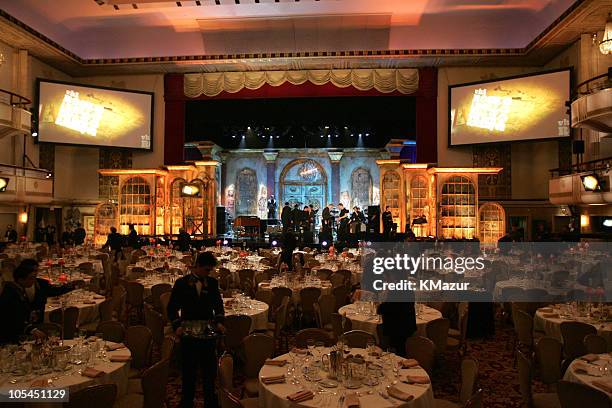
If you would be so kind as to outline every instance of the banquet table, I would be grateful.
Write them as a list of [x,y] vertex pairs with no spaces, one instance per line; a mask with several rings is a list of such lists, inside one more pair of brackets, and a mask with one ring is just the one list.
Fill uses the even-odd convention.
[[[117,384],[117,397],[125,395],[128,390],[128,377],[130,362],[110,362],[109,359],[114,356],[125,356],[129,358],[131,355],[130,350],[124,347],[114,351],[106,351],[106,359],[95,355],[91,364],[85,365],[81,365],[69,364],[67,370],[63,373],[59,374],[55,372],[37,375],[37,374],[21,377],[17,377],[10,373],[0,374],[0,393],[5,395],[9,389],[20,388],[18,389],[41,388],[34,382],[45,381],[49,384],[45,388],[51,389],[58,388],[68,388],[70,393],[73,393],[84,388],[94,385],[105,384]],[[102,376],[95,378],[90,378],[78,373],[86,367],[90,367],[103,372]],[[39,408],[56,407],[58,404],[48,403],[27,403],[28,407]],[[77,340],[66,340],[62,343],[67,346],[73,347],[77,344]],[[116,344],[111,342],[106,342],[107,345],[111,345]]]
[[[559,297],[563,297],[570,291],[574,289],[584,289],[584,287],[578,284],[566,287],[554,287],[548,286],[542,281],[527,279],[518,279],[514,278],[512,279],[500,281],[495,284],[494,293],[494,299],[502,300],[502,290],[511,287],[517,287],[526,290],[537,288],[545,289],[550,296]],[[546,299],[539,299],[542,301],[546,301]],[[511,300],[503,299],[510,302]]]
[[60,309],[62,305],[66,308],[73,306],[77,307],[79,310],[79,315],[78,324],[81,325],[93,322],[99,317],[98,308],[101,303],[105,300],[104,296],[98,295],[92,292],[81,290],[75,290],[59,297],[51,298],[48,299],[45,309],[45,321],[49,322],[49,315],[53,310]]
[[246,299],[243,301],[239,301],[233,298],[223,298],[224,304],[225,316],[236,315],[248,315],[252,320],[250,331],[267,330],[268,320],[268,314],[269,306],[264,302],[251,299]]
[[[367,356],[366,350],[354,348],[350,352],[355,355],[359,354],[365,357],[370,362],[381,366],[384,377],[378,378],[380,384],[371,386],[361,385],[356,389],[347,389],[341,382],[336,388],[323,388],[320,382],[309,382],[303,376],[302,371],[296,370],[295,374],[300,384],[294,384],[293,374],[289,373],[292,366],[291,362],[292,356],[287,354],[276,357],[275,360],[286,360],[290,363],[283,367],[264,365],[259,374],[259,407],[271,407],[288,408],[293,406],[308,407],[339,407],[339,397],[356,393],[361,407],[393,407],[431,408],[435,406],[431,383],[425,384],[410,384],[403,382],[407,375],[420,376],[429,378],[425,370],[418,366],[408,369],[392,370],[403,359],[397,355],[391,354],[381,357],[375,357]],[[385,398],[379,393],[393,382],[398,382],[394,385],[401,391],[413,395],[413,399],[409,403],[391,397]],[[314,398],[300,403],[295,403],[288,400],[287,396],[304,389],[314,391]],[[287,382],[276,384],[263,384],[261,377],[285,375]],[[302,368],[310,364],[300,360],[304,357],[297,357],[295,367]],[[327,372],[317,369],[320,379],[327,379]],[[331,348],[323,348],[323,353],[328,353]]]
[[[586,385],[604,392],[612,399],[612,354],[600,354],[595,361],[590,363],[580,358],[573,361],[565,372],[564,380]],[[596,383],[604,383],[604,387]]]
[[310,283],[300,282],[294,282],[285,284],[275,283],[276,282],[263,281],[258,285],[259,290],[266,291],[271,291],[275,287],[287,287],[292,290],[292,302],[297,305],[300,301],[300,290],[307,287],[317,287],[321,289],[321,295],[325,295],[332,294],[332,284],[328,281],[322,281]]
[[144,289],[143,297],[147,297],[151,295],[151,291],[152,287],[158,284],[169,284],[173,286],[175,282],[180,276],[169,274],[158,273],[156,274],[152,274],[146,277],[137,279],[135,281],[143,285]]
[[562,311],[557,305],[550,310],[545,309],[547,308],[537,310],[534,317],[534,329],[537,331],[543,331],[548,336],[556,338],[562,342],[562,338],[560,326],[563,321],[577,321],[586,323],[594,326],[597,330],[597,334],[605,338],[608,345],[608,349],[612,349],[612,321],[600,322],[591,318],[577,316],[574,312],[570,314],[566,311]]
[[[381,316],[376,314],[372,314],[367,311],[360,310],[357,304],[353,303],[339,308],[338,313],[351,321],[352,325],[352,329],[365,331],[377,336],[377,327],[382,321]],[[433,308],[420,304],[415,305],[416,315],[417,330],[416,334],[420,336],[426,337],[426,326],[428,322],[437,319],[442,318],[441,312]]]

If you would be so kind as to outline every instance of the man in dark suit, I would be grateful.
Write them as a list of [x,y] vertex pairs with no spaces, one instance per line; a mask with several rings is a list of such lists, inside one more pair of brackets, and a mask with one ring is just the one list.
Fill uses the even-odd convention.
[[5,234],[5,241],[9,243],[16,243],[18,239],[18,235],[17,231],[13,228],[13,225],[8,225]]
[[333,204],[329,204],[322,210],[322,219],[321,232],[319,235],[319,242],[327,242],[328,245],[332,245],[332,238],[333,240],[332,231],[334,218],[331,212],[333,208]]
[[86,232],[85,230],[79,222],[77,226],[72,235],[74,244],[77,245],[83,245],[84,242],[86,237]]
[[286,233],[290,229],[292,222],[292,210],[290,206],[289,202],[285,202],[285,203],[282,209],[281,214],[282,229],[283,233]]
[[300,233],[303,216],[303,211],[299,208],[298,204],[295,204],[292,210],[292,226],[294,231],[298,233]]
[[128,246],[133,248],[134,249],[139,249],[141,245],[140,244],[138,234],[133,224],[129,224],[128,229],[129,227],[129,233],[127,239],[127,244]]
[[390,239],[391,233],[393,226],[393,219],[391,211],[389,206],[386,206],[384,211],[382,215],[383,233],[383,237],[386,242]]
[[[190,320],[213,322],[221,333],[225,330],[223,326],[224,312],[223,302],[217,280],[209,276],[218,262],[210,251],[199,254],[190,274],[177,280],[173,288],[167,309],[168,315],[176,334],[180,338],[183,333],[182,322]],[[218,401],[215,392],[215,380],[217,368],[216,345],[215,340],[200,340],[182,336],[181,341],[182,375],[182,396],[181,407],[193,407],[193,403],[198,369],[201,368],[204,376],[203,380],[205,404],[207,408],[218,408]]]
[[71,284],[60,286],[51,285],[46,279],[37,278],[38,268],[38,261],[31,259],[25,259],[15,269],[13,273],[14,282],[7,282],[0,296],[0,323],[0,343],[17,343],[21,335],[30,334],[36,337],[44,337],[44,333],[34,328],[38,324],[44,322],[44,314],[47,298],[63,295],[75,287]]

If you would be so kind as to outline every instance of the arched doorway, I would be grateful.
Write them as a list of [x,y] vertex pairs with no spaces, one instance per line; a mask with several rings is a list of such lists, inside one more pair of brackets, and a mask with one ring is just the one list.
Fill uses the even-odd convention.
[[296,159],[285,166],[280,176],[280,203],[289,202],[292,207],[295,203],[301,207],[312,204],[316,211],[326,205],[327,201],[327,176],[325,171],[321,165],[314,160],[308,159]]

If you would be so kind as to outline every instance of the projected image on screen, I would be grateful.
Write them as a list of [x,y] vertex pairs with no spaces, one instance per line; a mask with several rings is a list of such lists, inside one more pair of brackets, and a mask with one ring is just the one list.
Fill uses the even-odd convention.
[[51,82],[41,81],[39,87],[39,141],[55,143],[106,146],[141,149],[151,149],[152,95],[148,93],[141,93],[130,91],[121,91]]
[[565,137],[569,136],[569,118],[566,112],[565,102],[569,99],[570,70],[474,84],[459,85],[450,87],[449,115],[450,133],[450,145],[457,145]]

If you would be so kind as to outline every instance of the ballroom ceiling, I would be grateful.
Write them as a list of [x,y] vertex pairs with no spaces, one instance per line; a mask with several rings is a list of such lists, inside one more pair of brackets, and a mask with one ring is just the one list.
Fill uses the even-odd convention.
[[74,75],[133,72],[180,72],[236,70],[289,69],[296,60],[311,69],[316,66],[343,68],[457,65],[541,65],[584,33],[603,29],[607,13],[612,7],[612,0],[216,0],[180,1],[140,0],[0,0],[0,39],[14,46],[27,49],[34,55]]

